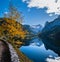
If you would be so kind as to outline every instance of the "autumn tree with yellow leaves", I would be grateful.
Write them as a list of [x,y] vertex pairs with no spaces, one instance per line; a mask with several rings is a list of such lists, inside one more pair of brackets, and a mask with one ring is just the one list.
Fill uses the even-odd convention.
[[[23,27],[21,23],[22,23],[21,15],[22,14],[18,12],[16,8],[12,5],[10,5],[9,8],[9,12],[6,14],[4,14],[4,18],[0,19],[0,36],[4,36],[10,40],[10,39],[15,40],[16,38],[19,39],[19,40],[21,43],[23,39],[24,40],[26,38],[26,34],[28,34],[28,32],[27,31],[23,29]],[[18,22],[19,19],[20,22]],[[17,40],[16,39],[16,41],[17,41]]]
[[[4,14],[4,17],[3,18],[0,18],[0,39],[1,37],[4,37],[6,41],[7,40],[8,43],[10,43],[16,51],[19,57],[20,60],[20,62],[26,62],[27,61],[27,62],[33,62],[27,58],[22,52],[20,52],[20,50],[17,47],[20,47],[23,44],[25,43],[23,42],[26,39],[26,36],[29,33],[25,29],[23,29],[23,25],[21,24],[22,23],[22,19],[21,19],[21,13],[19,13],[15,7],[11,5],[9,6],[9,12]],[[18,46],[16,47],[16,46]],[[19,21],[19,22],[18,22]]]

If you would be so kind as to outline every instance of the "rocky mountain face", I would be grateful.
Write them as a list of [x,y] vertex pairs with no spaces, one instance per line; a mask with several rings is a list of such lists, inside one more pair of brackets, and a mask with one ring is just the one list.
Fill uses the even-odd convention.
[[51,49],[60,55],[60,17],[59,15],[56,19],[51,22],[47,22],[45,26],[42,30],[43,31],[39,34],[39,38],[40,36],[43,40],[44,45],[45,44],[46,49]]
[[60,26],[60,16],[59,16],[51,22],[46,22],[45,26],[42,31],[44,31],[42,32],[48,31],[56,27],[56,26]]

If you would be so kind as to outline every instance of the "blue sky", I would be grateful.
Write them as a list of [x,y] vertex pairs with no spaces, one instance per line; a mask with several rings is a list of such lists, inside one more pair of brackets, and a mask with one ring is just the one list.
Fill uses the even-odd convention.
[[[16,6],[17,10],[18,8],[18,11],[22,12],[23,19],[24,23],[23,21],[24,24],[35,25],[39,24],[44,25],[46,21],[51,21],[57,17],[58,16],[53,14],[52,16],[49,16],[48,12],[47,14],[46,12],[46,8],[42,8],[32,7],[31,8],[27,6],[29,5],[25,2],[22,2],[22,0],[12,0],[13,5]],[[7,12],[8,11],[9,1],[11,0],[0,0],[0,17],[2,17],[4,12]]]

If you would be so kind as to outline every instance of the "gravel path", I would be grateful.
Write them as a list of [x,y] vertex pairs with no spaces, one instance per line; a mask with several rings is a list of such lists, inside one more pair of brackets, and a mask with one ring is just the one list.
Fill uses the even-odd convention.
[[11,57],[11,61],[14,62],[20,62],[17,54],[12,45],[8,43],[10,49]]

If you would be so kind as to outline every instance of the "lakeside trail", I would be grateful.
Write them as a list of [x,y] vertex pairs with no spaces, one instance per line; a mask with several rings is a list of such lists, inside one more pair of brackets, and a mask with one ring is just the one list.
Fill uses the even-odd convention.
[[0,40],[0,62],[32,62],[32,61],[28,59],[25,55],[26,54],[24,54],[17,48],[15,48],[9,43],[4,40]]
[[14,62],[20,62],[19,59],[18,55],[11,44],[8,43],[9,48],[11,55],[11,61]]

